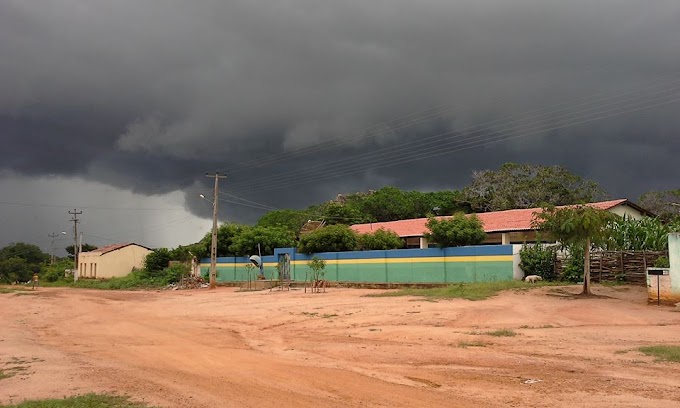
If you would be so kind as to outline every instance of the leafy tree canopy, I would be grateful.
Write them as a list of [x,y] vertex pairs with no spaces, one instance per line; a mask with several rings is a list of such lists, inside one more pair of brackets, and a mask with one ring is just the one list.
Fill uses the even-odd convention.
[[579,205],[559,208],[552,207],[546,208],[535,214],[534,227],[538,228],[547,232],[564,246],[583,249],[585,254],[584,265],[584,281],[583,294],[590,294],[590,265],[589,258],[590,250],[593,245],[601,247],[605,245],[607,236],[606,229],[607,225],[614,220],[617,216],[607,211],[594,208],[589,206]]
[[273,255],[275,248],[283,248],[295,246],[295,233],[285,227],[269,227],[258,226],[254,227],[244,227],[241,232],[233,238],[232,243],[229,247],[230,252],[237,256],[244,256],[258,254],[258,244],[260,244],[260,250],[262,255]]
[[372,233],[359,234],[358,239],[358,249],[363,250],[387,250],[404,248],[405,243],[396,233],[381,228]]
[[297,236],[299,233],[301,228],[310,217],[310,215],[304,211],[288,209],[281,209],[268,212],[258,220],[256,226],[261,227],[271,227],[284,228],[293,232]]
[[476,215],[466,215],[462,213],[456,213],[451,218],[445,219],[439,219],[431,216],[426,224],[429,231],[424,234],[425,238],[430,242],[436,243],[440,248],[482,244],[486,236],[482,223]]
[[602,197],[603,193],[594,181],[588,181],[560,166],[547,166],[527,164],[506,163],[498,170],[488,170],[473,172],[473,183],[464,189],[464,197],[470,204],[472,211],[479,212],[499,211],[510,209],[530,208],[551,205],[555,206],[587,203]]
[[[98,249],[98,247],[87,243],[83,243],[82,246],[82,252],[87,252],[92,251]],[[65,248],[65,249],[68,254],[69,259],[73,259],[74,255],[74,245],[70,245]]]
[[0,260],[5,260],[13,258],[23,259],[29,264],[39,264],[49,260],[49,255],[45,253],[36,245],[19,242],[4,246],[0,251]]
[[300,252],[308,254],[324,252],[333,252],[352,251],[357,249],[358,245],[358,239],[357,234],[346,225],[330,225],[301,236],[298,248]]
[[680,189],[676,190],[654,191],[647,192],[641,196],[639,202],[641,206],[655,214],[662,220],[666,222],[680,218],[680,196]]

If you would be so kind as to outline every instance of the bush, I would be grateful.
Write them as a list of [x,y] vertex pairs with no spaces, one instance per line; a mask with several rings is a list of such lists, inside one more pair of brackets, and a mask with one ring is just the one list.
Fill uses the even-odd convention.
[[171,265],[167,268],[163,270],[162,278],[164,279],[165,284],[167,284],[179,282],[182,276],[189,274],[191,268],[187,264],[181,263],[176,263]]
[[553,247],[549,247],[538,243],[531,245],[524,243],[520,252],[520,267],[526,275],[537,275],[543,277],[544,280],[556,280],[557,277],[555,272],[554,263],[555,251]]
[[653,266],[659,268],[669,268],[670,266],[670,262],[668,257],[664,256],[660,256],[660,257],[656,259]]
[[423,235],[430,242],[435,243],[441,248],[481,244],[486,237],[482,224],[478,217],[474,214],[467,216],[462,213],[457,213],[450,218],[446,219],[439,219],[430,217],[426,225],[429,231]]
[[584,249],[579,246],[572,246],[569,250],[569,255],[565,261],[562,270],[562,275],[561,279],[564,281],[574,282],[574,283],[583,281],[584,267]]
[[381,228],[372,233],[359,234],[358,239],[358,245],[360,250],[384,250],[399,249],[404,247],[404,242],[397,234],[392,231],[388,231],[382,228]]
[[159,248],[154,250],[146,256],[144,263],[144,267],[150,274],[155,275],[162,271],[169,266],[169,263],[171,259],[171,255],[170,251],[166,248]]
[[338,224],[324,227],[302,236],[299,242],[299,251],[303,253],[308,254],[323,252],[332,252],[353,251],[358,248],[358,237],[356,233],[347,226]]

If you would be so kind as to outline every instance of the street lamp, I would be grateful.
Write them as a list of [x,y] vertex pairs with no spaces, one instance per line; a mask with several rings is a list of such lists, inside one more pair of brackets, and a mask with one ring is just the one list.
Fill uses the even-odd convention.
[[51,246],[51,265],[53,265],[55,260],[55,256],[54,254],[55,250],[54,245],[55,238],[59,236],[60,234],[65,235],[66,235],[66,232],[62,231],[59,235],[59,233],[51,233],[47,235],[51,238],[52,238],[50,248]]

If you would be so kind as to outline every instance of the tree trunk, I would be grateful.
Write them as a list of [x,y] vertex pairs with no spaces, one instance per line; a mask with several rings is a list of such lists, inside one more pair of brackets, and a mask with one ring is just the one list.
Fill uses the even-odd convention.
[[590,252],[591,242],[589,237],[586,240],[584,252],[584,284],[583,288],[582,295],[591,295],[590,286]]

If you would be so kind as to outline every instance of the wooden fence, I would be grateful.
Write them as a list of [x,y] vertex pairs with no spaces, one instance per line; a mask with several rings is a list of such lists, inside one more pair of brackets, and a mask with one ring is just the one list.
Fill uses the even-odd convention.
[[[646,285],[646,268],[654,266],[655,261],[660,257],[668,257],[668,251],[598,251],[596,252],[591,252],[590,266],[591,265],[591,282],[622,281],[634,284]],[[557,257],[555,261],[555,271],[558,275],[562,275],[562,270],[565,258],[561,257]]]

